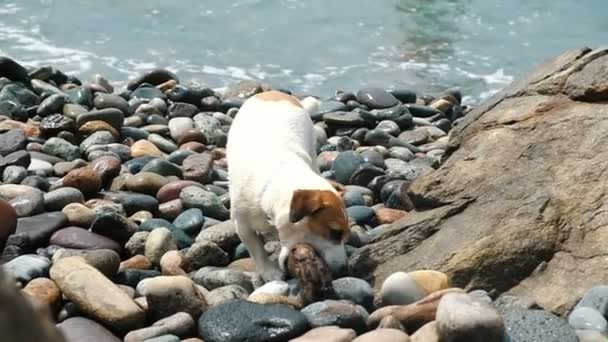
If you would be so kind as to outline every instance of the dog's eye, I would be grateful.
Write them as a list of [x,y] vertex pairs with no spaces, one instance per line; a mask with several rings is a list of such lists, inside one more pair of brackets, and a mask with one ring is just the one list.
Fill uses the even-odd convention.
[[330,228],[329,231],[329,235],[331,240],[337,241],[341,241],[343,236],[343,230]]

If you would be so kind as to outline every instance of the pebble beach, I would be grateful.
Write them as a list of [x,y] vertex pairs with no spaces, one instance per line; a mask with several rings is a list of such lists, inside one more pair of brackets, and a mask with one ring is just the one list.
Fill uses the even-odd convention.
[[[592,287],[567,317],[559,317],[515,296],[499,297],[480,289],[458,289],[447,274],[431,269],[403,269],[377,285],[349,275],[332,280],[335,296],[311,303],[301,301],[299,279],[263,283],[230,221],[229,183],[225,151],[229,126],[246,98],[271,89],[293,93],[258,81],[240,81],[218,90],[183,82],[168,69],[155,69],[144,72],[120,89],[100,74],[84,81],[50,66],[26,68],[13,59],[0,56],[0,267],[30,304],[43,309],[67,341],[149,342],[307,341],[607,341],[608,286]],[[367,88],[339,90],[330,95],[292,93],[300,99],[311,95],[321,102],[318,112],[311,113],[318,145],[318,164],[324,177],[341,184],[352,232],[345,245],[348,256],[391,228],[392,224],[416,210],[407,192],[411,182],[438,169],[450,154],[449,136],[473,108],[463,103],[461,90],[452,87],[434,94],[419,93],[414,89]],[[269,235],[265,247],[275,260],[281,245]]]

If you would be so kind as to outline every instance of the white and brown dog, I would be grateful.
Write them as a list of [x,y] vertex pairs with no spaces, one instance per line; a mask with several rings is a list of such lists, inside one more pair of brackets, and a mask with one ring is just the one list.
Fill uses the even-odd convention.
[[[298,243],[309,243],[335,273],[341,273],[345,270],[347,261],[343,243],[349,234],[349,225],[343,203],[334,186],[321,176],[317,165],[316,142],[313,125],[309,112],[318,103],[311,97],[300,102],[293,96],[277,91],[268,91],[249,98],[242,106],[232,124],[228,135],[227,154],[231,202],[231,217],[236,225],[238,234],[255,262],[258,273],[267,281],[284,278],[286,260],[291,247]],[[281,246],[278,267],[270,261],[258,232],[272,232],[277,231]]]

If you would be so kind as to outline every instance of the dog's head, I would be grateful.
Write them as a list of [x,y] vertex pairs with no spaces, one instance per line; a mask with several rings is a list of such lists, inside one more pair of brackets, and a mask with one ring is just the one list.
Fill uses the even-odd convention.
[[[341,274],[345,272],[347,265],[347,260],[344,248],[344,242],[350,234],[350,228],[343,202],[340,197],[335,191],[327,190],[307,190],[295,190],[291,200],[289,215],[289,220],[293,227],[288,235],[281,238],[289,245],[301,242],[309,243],[325,261],[334,274]],[[281,253],[280,262],[283,267],[289,251],[285,246]]]

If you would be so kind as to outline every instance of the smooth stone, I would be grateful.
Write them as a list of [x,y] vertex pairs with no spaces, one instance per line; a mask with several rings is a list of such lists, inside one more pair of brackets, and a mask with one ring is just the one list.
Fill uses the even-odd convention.
[[110,249],[120,254],[122,247],[116,242],[106,237],[90,232],[85,229],[77,227],[67,227],[57,231],[51,236],[50,241],[51,244],[67,248],[92,250],[97,249]]
[[315,327],[336,325],[342,328],[349,328],[354,330],[360,334],[368,330],[367,323],[368,313],[360,306],[351,303],[347,301],[325,300],[326,301],[317,302],[309,305],[300,311],[308,318],[311,327]]
[[154,133],[153,133],[149,135],[147,139],[154,144],[162,151],[167,153],[171,153],[177,150],[178,146],[173,142],[165,138],[158,134]]
[[173,102],[168,108],[167,112],[169,118],[184,117],[188,117],[190,118],[199,113],[200,111],[195,105],[187,103],[181,102]]
[[114,108],[118,109],[124,114],[129,114],[130,110],[128,102],[120,96],[113,94],[97,93],[94,98],[93,103],[96,109],[101,110],[101,109]]
[[130,225],[126,217],[122,213],[117,211],[110,207],[96,208],[96,217],[88,229],[92,232],[111,239],[121,244],[121,245],[128,241],[136,229],[136,225]]
[[408,130],[399,134],[398,139],[402,141],[416,146],[424,144],[428,142],[429,140],[429,136],[425,131],[419,130]]
[[357,153],[353,151],[346,151],[340,153],[335,159],[332,165],[331,171],[332,169],[335,173],[336,181],[342,184],[348,184],[351,177],[357,168],[365,162],[363,158]]
[[200,208],[206,216],[220,220],[229,220],[230,214],[228,210],[217,195],[211,192],[207,191],[195,186],[190,186],[185,188],[180,192],[179,197],[185,208]]
[[54,263],[61,258],[76,256],[82,257],[86,263],[94,267],[107,277],[112,278],[118,271],[120,263],[120,256],[114,251],[106,249],[87,250],[59,249],[53,256],[52,260]]
[[184,211],[182,202],[178,199],[163,203],[159,205],[159,214],[163,219],[170,220],[174,220],[178,215]]
[[203,153],[199,154],[194,154],[187,157],[182,161],[183,176],[185,180],[195,181],[199,183],[204,184],[209,183],[211,179],[213,163],[213,156],[209,153]]
[[592,308],[600,312],[604,317],[608,317],[608,286],[596,286],[587,291],[580,301],[579,301],[575,307],[575,309],[579,308],[584,307]]
[[365,204],[365,200],[363,195],[359,192],[350,191],[346,191],[342,196],[342,199],[346,208],[354,206],[364,206]]
[[231,301],[241,299],[247,299],[249,294],[243,287],[236,285],[228,285],[216,288],[209,292],[204,295],[210,307],[212,307]]
[[338,299],[347,300],[362,306],[369,311],[373,310],[373,291],[371,286],[364,280],[352,277],[345,277],[334,280],[332,283],[334,290]]
[[165,154],[155,145],[151,142],[147,140],[137,140],[131,147],[131,157],[135,158],[148,156],[155,157],[161,157]]
[[153,270],[141,269],[136,269],[130,268],[119,271],[113,279],[115,283],[124,285],[129,286],[135,288],[139,283],[145,279],[154,278],[160,276],[161,274],[158,270],[152,269]]
[[25,149],[27,142],[27,138],[24,131],[21,129],[12,129],[8,131],[0,134],[0,155],[5,156],[11,153],[15,152],[19,150]]
[[151,218],[146,220],[140,224],[139,229],[141,231],[151,231],[157,228],[165,228],[170,230],[171,231],[175,229],[175,228],[172,223],[164,219],[155,218]]
[[143,255],[145,252],[145,247],[146,241],[150,233],[146,231],[138,231],[133,234],[129,240],[125,245],[125,249],[128,256],[132,256]]
[[158,208],[158,201],[153,197],[148,195],[130,192],[105,192],[105,191],[101,193],[104,199],[112,201],[119,204],[123,206],[125,211],[126,211],[127,215],[131,215],[139,211],[147,211],[153,213],[157,212]]
[[74,203],[84,203],[84,197],[82,193],[77,189],[69,187],[64,187],[47,193],[44,195],[44,199],[45,207],[48,211],[60,211],[69,204]]
[[[230,254],[232,254],[237,246],[240,242],[234,223],[230,220],[228,220],[206,228],[204,227],[195,239],[197,241],[209,241],[215,243],[223,250]],[[206,222],[210,222],[210,219],[206,219]]]
[[366,186],[374,179],[381,176],[385,175],[385,171],[381,168],[372,165],[367,163],[364,163],[359,166],[352,174],[350,179],[348,183],[355,185]]
[[311,118],[316,121],[321,119],[325,114],[334,112],[347,111],[348,109],[344,102],[331,100],[326,101],[320,101],[319,105],[317,109],[314,113],[311,113]]
[[606,333],[608,327],[608,323],[602,314],[598,311],[592,308],[586,307],[580,307],[574,309],[568,316],[568,322],[574,329],[583,330],[594,330],[599,332]]
[[26,69],[21,65],[19,63],[8,57],[2,56],[4,57],[0,57],[0,77],[7,78],[13,81],[26,81],[28,78],[28,73]]
[[375,129],[369,131],[365,134],[364,141],[368,145],[372,146],[376,145],[381,146],[388,148],[397,146],[405,147],[415,153],[421,152],[419,148],[415,146],[402,141],[384,131]]
[[[50,212],[28,217],[19,218],[17,221],[16,233],[27,236],[33,247],[39,247],[43,245],[48,245],[50,236],[56,231],[64,226],[67,222],[67,216],[60,212]],[[0,213],[4,213],[4,211],[0,212]]]
[[504,337],[505,331],[504,323],[500,314],[489,304],[477,301],[468,295],[461,293],[448,293],[441,298],[438,305],[436,315],[436,328],[441,341],[452,342],[472,342],[499,341]]
[[47,258],[42,256],[30,254],[26,254],[17,257],[1,265],[2,270],[23,284],[27,284],[33,279],[48,276],[48,273],[51,266],[51,261]]
[[170,120],[169,121],[168,125],[171,137],[174,141],[178,141],[185,134],[194,127],[194,121],[189,117],[177,117]]
[[577,342],[578,339],[574,331],[566,321],[548,312],[540,310],[534,310],[512,309],[503,314],[504,324],[511,341],[531,341],[564,342]]
[[263,305],[240,300],[235,300],[210,308],[199,318],[199,334],[202,339],[209,342],[248,341],[254,342],[269,341],[286,341],[301,335],[308,330],[309,325],[306,318],[303,314],[284,305]]
[[431,117],[438,114],[442,114],[442,112],[434,108],[427,106],[415,104],[407,104],[407,107],[410,112],[414,117],[427,118]]
[[8,237],[16,232],[18,221],[17,214],[14,208],[7,202],[3,200],[0,200],[0,216],[2,219],[0,222],[0,249],[2,249]]
[[66,116],[74,120],[76,120],[80,115],[88,112],[87,108],[77,104],[66,103],[63,107],[62,109],[62,113]]
[[3,170],[2,178],[3,182],[7,184],[20,184],[27,175],[27,171],[24,167],[15,165],[11,165],[7,167]]
[[183,161],[189,156],[194,154],[197,153],[192,151],[186,150],[179,150],[172,152],[168,157],[167,155],[167,160],[173,163],[178,165],[182,165]]
[[32,187],[34,187],[43,191],[48,191],[49,187],[50,189],[50,184],[47,178],[37,175],[31,175],[26,177],[22,180],[20,184]]
[[65,104],[65,96],[60,94],[53,94],[42,101],[38,107],[36,112],[39,116],[44,117],[52,114],[61,113]]
[[81,157],[78,147],[63,139],[55,137],[52,137],[45,142],[43,146],[43,152],[48,154],[54,156],[58,157],[64,160],[71,161],[77,159]]
[[195,320],[206,309],[207,304],[203,295],[194,284],[192,280],[185,276],[159,276],[159,277],[144,279],[138,286],[138,292],[146,297],[148,305],[148,316],[154,321],[171,316],[179,312],[186,312]]
[[26,108],[35,106],[39,104],[40,98],[33,92],[20,83],[11,83],[4,85],[0,91],[0,102],[9,101],[22,104]]
[[353,342],[380,342],[384,341],[399,342],[410,342],[411,340],[409,336],[405,333],[397,329],[393,329],[381,328],[366,333],[354,339],[353,338]]
[[168,334],[172,334],[178,336],[183,337],[187,336],[194,331],[196,324],[192,317],[188,314],[184,312],[179,312],[155,322],[155,323],[148,327],[129,332],[124,338],[124,342],[139,342],[148,339]]
[[334,111],[322,115],[323,121],[330,125],[334,126],[351,127],[359,127],[367,125],[370,121],[363,117],[359,112],[351,111]]
[[250,277],[241,272],[233,270],[209,266],[201,268],[192,275],[193,281],[209,290],[228,285],[238,285],[244,288],[249,292],[253,291],[253,286]]
[[160,188],[158,192],[156,197],[158,201],[162,203],[177,199],[179,199],[180,194],[182,190],[186,188],[191,186],[195,186],[201,188],[204,186],[194,181],[180,180],[178,181],[173,181]]
[[579,342],[606,342],[608,341],[608,337],[606,335],[594,330],[576,330],[576,334]]
[[139,254],[121,262],[119,268],[119,272],[129,269],[133,269],[148,270],[153,267],[152,263],[144,256]]
[[100,176],[93,168],[87,167],[81,167],[71,171],[61,179],[61,182],[64,187],[71,187],[75,188],[79,190],[86,195],[96,193],[103,187],[102,180]]
[[403,103],[415,103],[417,98],[417,96],[415,92],[411,90],[407,89],[395,89],[389,91],[390,93]]
[[147,163],[141,170],[143,172],[150,172],[159,174],[163,176],[173,176],[182,177],[182,170],[179,166],[168,161],[160,158],[156,158]]
[[41,305],[50,309],[52,313],[56,313],[60,307],[61,301],[61,293],[55,282],[45,277],[40,277],[32,280],[22,289],[21,293],[23,294],[37,305]]
[[385,108],[392,107],[399,104],[399,100],[386,90],[378,88],[365,88],[358,91],[356,95],[358,102],[362,104],[366,105],[373,109]]
[[382,285],[380,292],[381,301],[384,306],[395,305],[405,305],[413,303],[425,297],[426,294],[423,288],[422,289],[415,279],[405,272],[395,272],[385,279]]
[[450,288],[451,286],[449,277],[445,273],[437,271],[431,270],[416,270],[418,271],[409,272],[408,275],[418,284],[420,288],[424,290],[426,294],[430,294],[434,292]]
[[158,68],[147,72],[129,81],[127,85],[127,90],[134,90],[138,88],[141,84],[147,83],[153,86],[159,85],[171,80],[175,80],[178,84],[179,82],[177,76],[169,70]]
[[32,159],[29,152],[21,150],[21,151],[12,152],[4,157],[0,157],[0,169],[10,166],[21,166],[26,168],[30,171],[41,171],[45,175],[52,173],[52,165],[49,163],[41,161],[37,159]]
[[91,89],[88,87],[73,87],[75,88],[65,89],[64,92],[67,96],[69,102],[87,107],[87,108],[91,108],[93,104],[93,97]]
[[18,216],[19,217],[25,217],[34,215],[44,211],[44,200],[43,193],[39,189],[23,185],[11,184],[0,185],[0,198],[5,198],[14,209]]
[[355,330],[351,329],[345,329],[335,326],[324,326],[315,328],[307,332],[303,335],[297,338],[290,340],[290,342],[315,342],[319,341],[330,342],[350,342],[354,340],[356,336]]
[[175,228],[183,231],[187,234],[193,236],[199,233],[205,221],[205,219],[201,210],[197,208],[192,208],[186,210],[179,215],[173,222]]
[[[426,324],[417,330],[411,337],[411,342],[440,342],[436,327],[436,323],[437,322],[433,321]],[[509,342],[509,340],[505,340],[502,342]]]
[[166,252],[162,257],[160,263],[160,268],[163,275],[169,276],[186,275],[191,269],[190,265],[187,259],[186,260],[178,250]]
[[130,174],[135,174],[139,173],[144,166],[149,162],[154,159],[155,159],[155,157],[149,156],[143,156],[141,157],[137,157],[130,160],[124,163],[124,165]]
[[89,150],[92,146],[97,145],[104,145],[111,144],[115,142],[114,136],[108,131],[99,131],[92,134],[84,140],[83,140],[79,146],[80,151],[84,153],[84,152]]
[[108,108],[106,109],[96,110],[81,114],[76,118],[76,123],[78,127],[82,126],[86,123],[90,121],[103,121],[109,124],[117,130],[120,130],[123,124],[124,119],[124,115],[122,111],[118,109],[114,108]]
[[143,326],[145,318],[145,313],[131,298],[95,268],[87,264],[82,257],[65,257],[54,263],[50,271],[50,276],[57,284],[65,296],[76,304],[83,312],[110,327],[117,332],[124,332]]
[[155,196],[158,191],[162,186],[166,185],[169,181],[166,177],[152,172],[147,172],[143,171],[131,176],[127,178],[126,184],[127,188],[131,191],[142,193],[150,195]]
[[434,170],[433,168],[420,162],[416,162],[416,159],[410,162],[406,162],[399,159],[390,158],[385,160],[387,167],[386,174],[389,176],[409,181],[413,181],[418,178],[433,172]]
[[216,266],[220,267],[227,266],[230,261],[229,255],[214,243],[202,240],[200,240],[191,245],[183,255],[195,271],[206,266]]
[[288,295],[289,291],[289,286],[286,282],[279,280],[276,280],[269,282],[258,288],[251,294],[251,296],[263,293],[267,294],[280,296],[284,296]]
[[365,206],[351,206],[346,209],[348,217],[358,224],[365,224],[371,222],[375,214],[374,210],[372,208]]
[[413,153],[408,149],[404,147],[398,146],[394,146],[396,147],[391,147],[389,150],[389,157],[399,159],[407,162],[413,160],[415,157],[414,153]]
[[199,130],[204,133],[207,138],[209,144],[225,147],[227,140],[227,135],[221,128],[221,124],[218,119],[204,113],[196,114],[193,119],[195,128]]
[[116,336],[110,331],[103,326],[92,320],[82,317],[71,317],[58,324],[57,327],[61,332],[65,338],[65,342],[79,342],[88,340],[98,342],[121,342],[122,340]]
[[146,241],[144,254],[154,265],[159,265],[162,257],[166,252],[173,250],[177,250],[177,246],[173,238],[173,235],[169,229],[163,228],[157,228],[151,231]]

